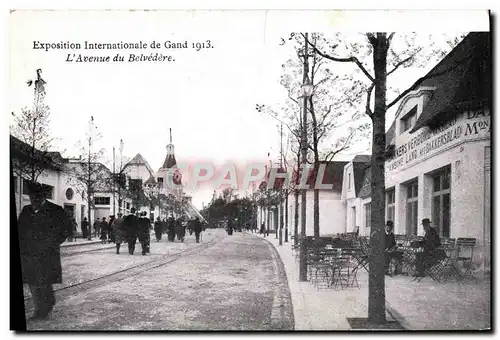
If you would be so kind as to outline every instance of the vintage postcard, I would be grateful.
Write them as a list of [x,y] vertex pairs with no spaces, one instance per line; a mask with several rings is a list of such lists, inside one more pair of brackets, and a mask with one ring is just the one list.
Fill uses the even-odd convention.
[[491,331],[491,188],[492,40],[489,11],[202,10],[12,10],[9,16],[9,95],[11,243],[11,329],[34,331],[378,331],[461,330]]

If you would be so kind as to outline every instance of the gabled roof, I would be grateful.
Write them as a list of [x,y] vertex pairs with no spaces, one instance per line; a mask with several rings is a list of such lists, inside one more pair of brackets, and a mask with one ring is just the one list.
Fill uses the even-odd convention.
[[363,198],[367,198],[371,196],[371,167],[367,167],[364,171],[363,180],[361,184],[361,187],[357,195],[357,197]]
[[359,157],[357,162],[355,160],[357,156],[353,159],[353,170],[354,184],[356,198],[359,194],[360,190],[361,190],[365,175],[365,171],[369,166],[370,168],[370,163],[371,157],[368,155],[357,155],[360,156],[367,156],[365,157]]
[[[332,190],[340,191],[342,190],[343,180],[344,167],[349,162],[332,161],[328,162],[320,162],[320,164],[326,164],[323,178],[321,184],[328,185],[333,185]],[[307,181],[307,185],[309,185],[310,189],[314,189],[316,182],[316,172],[311,169],[309,177]],[[298,175],[296,170],[294,173],[294,177],[293,179],[295,183],[299,183],[300,179],[300,170]]]
[[436,89],[423,110],[411,132],[414,132],[426,125],[437,125],[448,120],[465,109],[475,109],[490,106],[492,87],[490,32],[472,32],[465,37],[450,53],[427,74],[428,79],[423,81],[419,86],[434,86]]
[[147,169],[149,171],[150,175],[153,175],[153,170],[149,164],[139,152],[138,154],[129,161],[124,167],[125,168],[130,165],[144,165]]
[[396,124],[396,120],[395,118],[386,134],[386,147],[392,144],[394,144],[390,142],[393,142],[395,137],[395,130]]
[[157,183],[157,182],[154,177],[154,176],[151,175],[144,183],[144,185],[153,184],[151,185],[156,185]]
[[[43,168],[60,170],[63,169],[65,163],[67,163],[67,159],[63,158],[59,152],[49,151],[42,151],[35,148],[35,156],[36,162],[38,167]],[[26,143],[17,138],[10,134],[10,149],[11,157],[16,158],[23,162],[31,162],[31,147]]]

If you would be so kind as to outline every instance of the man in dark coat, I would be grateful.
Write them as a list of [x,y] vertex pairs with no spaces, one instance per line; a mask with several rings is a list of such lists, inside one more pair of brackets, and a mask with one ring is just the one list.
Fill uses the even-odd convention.
[[162,223],[160,219],[160,217],[158,217],[154,224],[154,228],[156,240],[157,242],[161,241],[162,235],[162,230],[163,228]]
[[124,217],[122,224],[122,229],[125,235],[126,240],[128,244],[129,255],[133,255],[135,249],[135,245],[137,240],[137,236],[139,226],[139,222],[138,218],[135,214],[136,211],[135,208],[131,208],[130,214]]
[[202,231],[203,227],[201,222],[199,218],[197,217],[196,217],[193,223],[193,230],[195,234],[196,242],[199,243],[200,239],[200,235]]
[[147,213],[146,212],[142,212],[139,221],[138,237],[142,247],[142,255],[145,255],[150,252],[149,248],[150,248],[149,242],[150,228],[150,222],[149,218],[146,217]]
[[175,223],[175,233],[177,237],[177,239],[181,241],[182,242],[184,242],[184,240],[186,229],[186,223],[183,217],[181,217],[177,219]]
[[396,261],[395,275],[399,272],[399,271],[403,253],[399,250],[397,250],[397,244],[396,246],[395,236],[393,232],[394,228],[394,222],[389,220],[386,224],[385,232],[385,270],[386,274],[390,275],[389,268],[390,263],[394,258]]
[[172,215],[168,218],[167,225],[167,233],[168,241],[173,242],[175,242],[175,220],[173,216]]
[[90,241],[91,238],[90,237],[91,232],[90,234],[89,229],[89,223],[86,216],[85,218],[84,216],[84,220],[82,222],[82,236],[85,240],[87,237]]
[[420,242],[420,246],[423,247],[423,252],[417,253],[416,262],[416,276],[420,277],[425,276],[425,271],[433,266],[446,257],[446,253],[441,249],[438,248],[441,246],[440,238],[437,231],[431,226],[431,222],[428,218],[424,218],[422,222],[425,232],[424,240]]
[[64,242],[72,230],[72,223],[61,206],[52,203],[47,200],[47,192],[41,184],[36,182],[27,182],[31,204],[26,206],[22,210],[18,220],[19,236],[21,256],[21,264],[24,283],[29,285],[35,306],[35,312],[31,319],[42,319],[48,316],[56,302],[52,285],[56,283],[62,283],[62,272],[60,254],[60,244]]

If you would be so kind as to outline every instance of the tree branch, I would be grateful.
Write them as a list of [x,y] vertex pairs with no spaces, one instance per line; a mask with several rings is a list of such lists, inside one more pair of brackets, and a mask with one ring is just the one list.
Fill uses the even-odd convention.
[[339,62],[354,62],[360,69],[368,78],[371,82],[374,82],[374,79],[369,73],[359,60],[355,57],[340,58],[329,55],[326,54],[321,51],[313,44],[307,39],[303,33],[301,33],[301,34],[309,45],[313,48],[314,51],[324,58],[334,61]]
[[407,62],[414,58],[421,50],[422,49],[418,49],[415,53],[408,57],[396,64],[394,68],[390,71],[387,73],[387,77],[388,76],[394,72],[401,66],[405,64]]
[[369,88],[368,92],[367,93],[366,111],[366,114],[371,118],[373,115],[373,111],[372,113],[370,106],[371,108],[371,94],[375,85],[375,83],[373,83]]

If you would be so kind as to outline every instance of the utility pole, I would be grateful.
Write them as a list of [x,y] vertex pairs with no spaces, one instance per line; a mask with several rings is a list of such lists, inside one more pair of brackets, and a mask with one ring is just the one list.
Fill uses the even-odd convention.
[[115,161],[115,148],[113,145],[113,174],[114,178],[113,183],[113,216],[117,217],[116,216],[116,180]]
[[[283,187],[284,183],[279,187],[280,193],[279,208],[280,212],[279,214],[280,218],[279,225],[279,245],[283,245],[283,216]],[[280,128],[280,172],[283,166],[283,123],[281,123]]]
[[[87,167],[88,165],[87,174],[87,181],[88,179],[87,186],[87,198],[88,210],[87,212],[89,224],[89,228],[91,228],[92,224],[91,213],[91,193],[92,189],[91,176],[91,147],[92,143],[93,125],[93,116],[91,116],[91,118],[89,128],[88,149],[88,158]],[[91,235],[91,232],[89,232],[89,235]],[[91,236],[89,236],[89,239],[91,239]]]
[[[307,281],[307,257],[305,245],[306,237],[306,199],[307,189],[302,189],[301,194],[301,229],[300,250],[299,273],[299,281]],[[302,159],[302,163],[303,167],[302,171],[306,171],[307,159],[307,96],[303,94],[303,110],[301,143]],[[308,33],[305,33],[304,50],[303,73],[303,84],[307,83],[308,75],[308,47],[307,43],[308,37]]]
[[122,210],[122,206],[121,191],[121,187],[122,181],[121,183],[122,175],[122,163],[123,157],[122,159],[123,147],[123,141],[124,140],[120,139],[120,145],[119,149],[120,155],[119,153],[120,159],[120,163],[118,181],[118,202],[119,208],[118,210],[119,214]]

